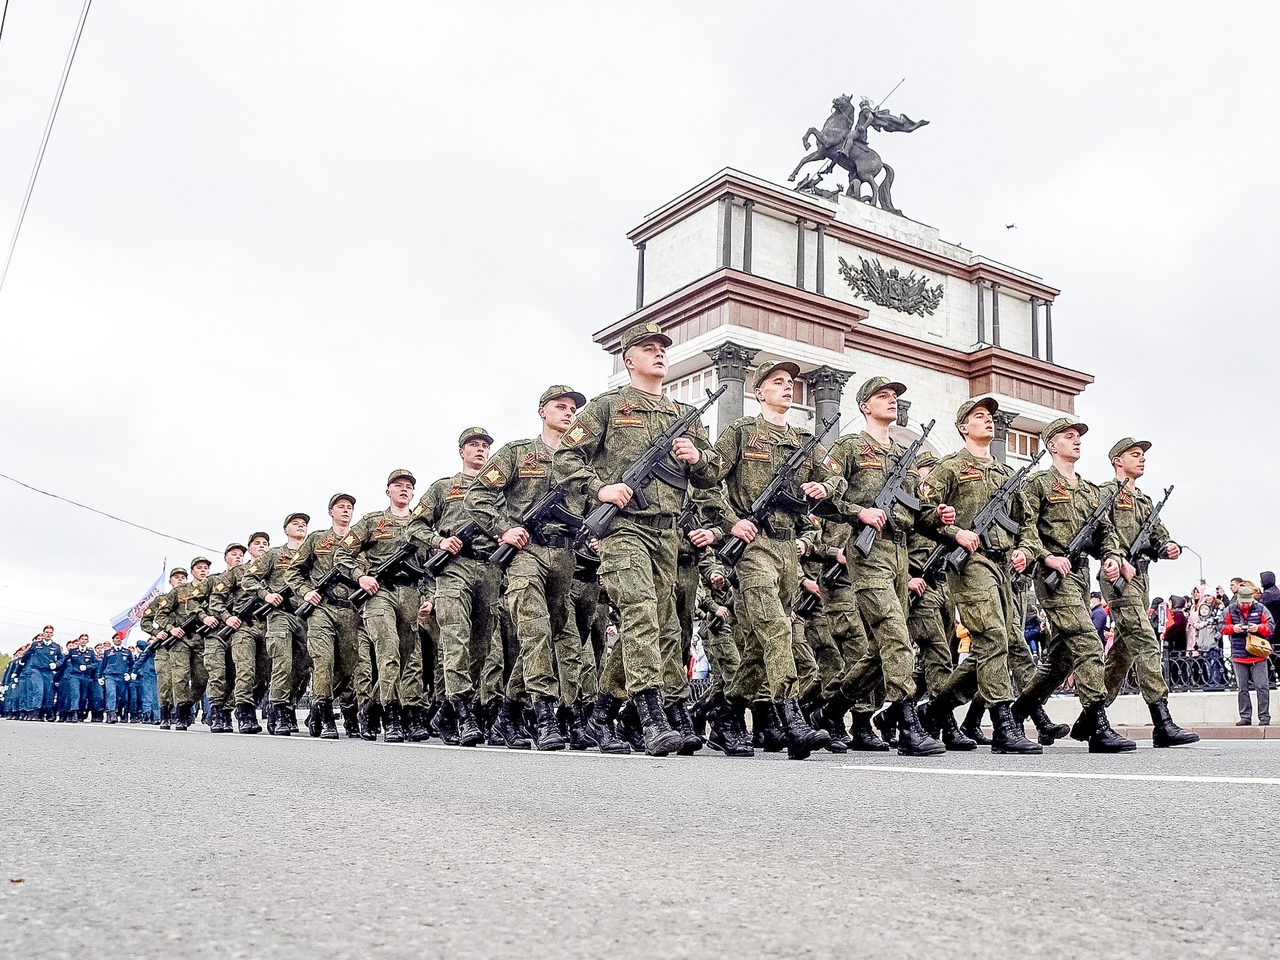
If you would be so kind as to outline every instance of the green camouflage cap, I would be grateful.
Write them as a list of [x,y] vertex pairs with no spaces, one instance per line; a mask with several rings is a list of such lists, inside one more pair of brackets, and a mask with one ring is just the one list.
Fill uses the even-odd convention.
[[936,465],[939,461],[937,455],[929,451],[922,451],[916,458],[914,462],[914,467],[918,469],[932,467]]
[[198,556],[191,561],[190,566],[193,570],[196,565],[202,563],[208,566],[212,566],[211,561],[207,558],[202,556]]
[[354,507],[356,503],[355,497],[346,493],[335,493],[329,500],[327,509],[332,510],[337,502],[344,499],[348,500],[352,505]]
[[966,422],[973,410],[979,407],[986,408],[993,416],[999,409],[997,401],[991,397],[981,397],[979,398],[972,398],[962,403],[958,409],[955,421],[957,429]]
[[564,397],[571,399],[579,409],[586,405],[587,399],[584,395],[563,384],[555,384],[544,391],[539,399],[539,408],[552,400]]
[[399,468],[390,473],[386,482],[388,487],[398,479],[408,479],[416,488],[416,478],[409,469]]
[[866,402],[877,393],[886,388],[890,388],[899,396],[906,392],[906,386],[900,382],[892,381],[888,377],[878,376],[865,381],[856,393],[856,403],[861,404]]
[[460,434],[458,442],[459,447],[463,446],[472,439],[483,439],[492,445],[493,437],[482,427],[468,427]]
[[1135,439],[1131,437],[1126,437],[1116,442],[1110,449],[1108,456],[1110,460],[1119,457],[1133,447],[1140,447],[1144,452],[1150,449],[1153,444],[1149,441]]
[[296,519],[300,518],[309,525],[310,521],[310,516],[303,512],[299,512],[295,511],[287,515],[283,525],[285,528]]
[[664,346],[670,346],[673,342],[671,338],[662,332],[661,328],[656,323],[641,323],[633,326],[623,333],[621,340],[621,348],[624,355],[631,347],[652,339],[661,341]]
[[175,567],[170,570],[169,578],[179,575],[188,576],[188,572],[185,568],[179,567]]
[[789,361],[770,361],[760,365],[755,372],[753,383],[753,387],[759,387],[769,375],[778,370],[783,370],[789,373],[793,379],[799,376],[800,368],[796,363]]
[[228,554],[234,550],[239,550],[243,553],[247,552],[247,548],[243,544],[232,542],[227,545],[223,552],[224,559]]
[[1069,417],[1060,417],[1049,423],[1041,432],[1041,440],[1047,444],[1049,440],[1065,430],[1075,428],[1082,437],[1088,430],[1088,426]]
[[270,542],[270,535],[263,531],[255,532],[249,537],[247,542],[251,544],[256,539],[263,539],[269,546]]

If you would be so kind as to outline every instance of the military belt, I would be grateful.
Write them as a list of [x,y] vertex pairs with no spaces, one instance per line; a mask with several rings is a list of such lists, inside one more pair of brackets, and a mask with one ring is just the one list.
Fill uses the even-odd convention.
[[572,547],[574,538],[566,535],[552,534],[539,537],[535,540],[540,546],[558,549],[563,549]]
[[661,516],[646,516],[629,514],[620,515],[628,521],[637,525],[657,530],[665,530],[674,529],[677,525],[678,517],[673,515]]
[[414,571],[401,571],[393,574],[387,578],[384,586],[392,587],[409,586],[416,586],[418,582],[421,578],[421,574]]

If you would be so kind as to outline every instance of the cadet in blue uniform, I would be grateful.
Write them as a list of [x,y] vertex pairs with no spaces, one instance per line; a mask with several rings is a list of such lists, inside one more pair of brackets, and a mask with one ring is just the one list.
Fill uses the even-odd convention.
[[92,676],[88,697],[90,713],[90,722],[99,723],[103,722],[105,717],[105,686],[102,680],[102,656],[104,649],[104,644],[99,644],[89,649],[93,658],[90,668]]
[[27,718],[54,720],[54,674],[62,654],[61,648],[53,641],[53,626],[47,625],[39,636],[34,638],[30,648],[24,656],[24,677],[28,678],[26,712],[32,715]]
[[126,677],[132,671],[132,658],[117,635],[103,653],[98,681],[103,688],[106,723],[111,724],[118,723],[124,700]]
[[135,711],[140,722],[152,724],[158,723],[158,697],[157,682],[153,657],[145,655],[154,642],[150,638],[137,640],[133,669],[134,685],[138,703]]

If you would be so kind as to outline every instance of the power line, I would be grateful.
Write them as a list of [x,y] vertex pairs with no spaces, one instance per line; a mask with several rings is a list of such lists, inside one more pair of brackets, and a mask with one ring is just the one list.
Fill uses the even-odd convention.
[[0,477],[32,491],[70,504],[127,525],[137,528],[164,538],[172,540],[196,547],[202,550],[218,552],[214,548],[181,538],[166,534],[162,532],[89,506],[51,492],[43,490],[4,474],[0,474]]
[[[44,132],[36,160],[29,181],[3,269],[0,273],[0,290],[2,290],[16,247],[20,233],[57,114],[88,15],[92,0],[85,0],[75,34],[60,80],[57,93]],[[0,21],[0,32],[2,32],[2,21]],[[8,4],[6,0],[5,13]]]
[[5,23],[7,19],[7,12],[9,4],[9,0],[4,0],[4,6],[3,11],[0,15],[0,39],[2,39]]

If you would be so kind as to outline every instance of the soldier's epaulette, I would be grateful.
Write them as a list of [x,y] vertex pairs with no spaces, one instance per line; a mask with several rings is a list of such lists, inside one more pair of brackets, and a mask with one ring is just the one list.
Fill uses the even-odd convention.
[[607,402],[621,393],[622,387],[617,387],[601,393],[592,398],[588,403]]
[[736,428],[754,425],[756,421],[756,417],[750,416],[744,416],[737,419],[730,424],[730,428]]
[[372,511],[364,515],[359,522],[374,519],[380,517],[386,511],[382,510],[375,510],[377,511]]

